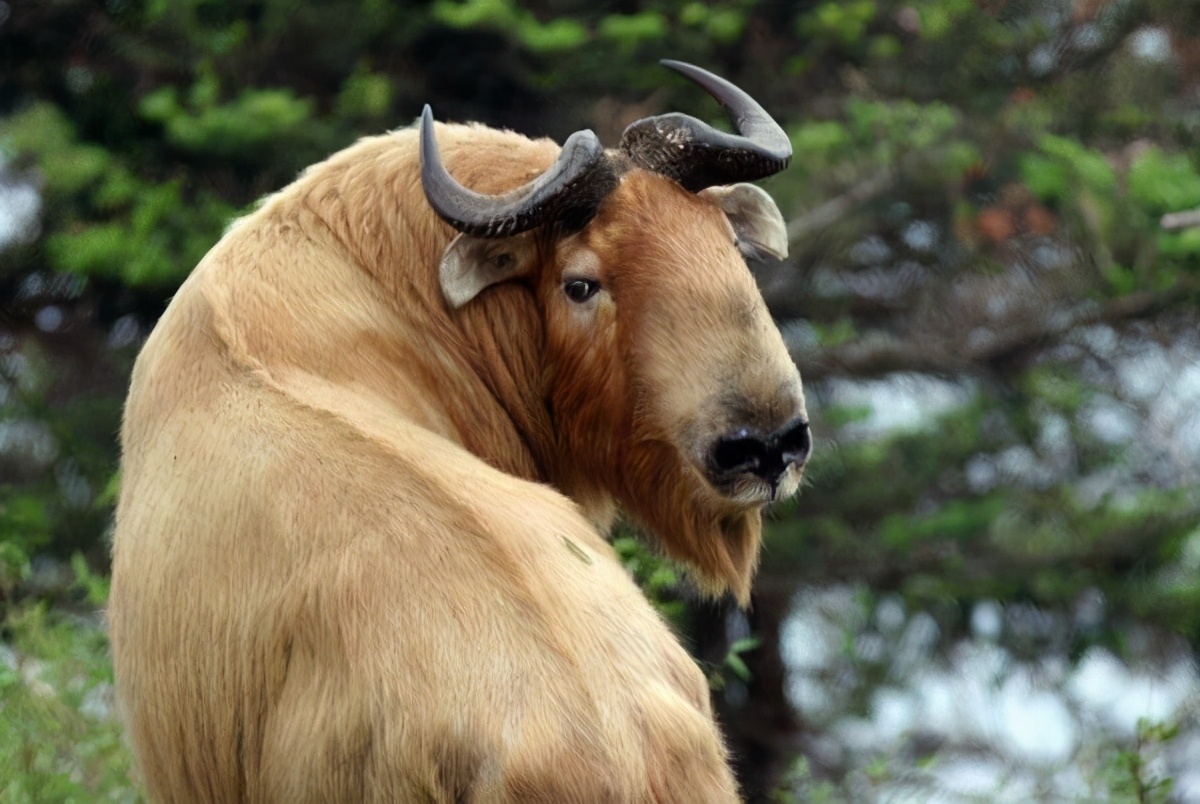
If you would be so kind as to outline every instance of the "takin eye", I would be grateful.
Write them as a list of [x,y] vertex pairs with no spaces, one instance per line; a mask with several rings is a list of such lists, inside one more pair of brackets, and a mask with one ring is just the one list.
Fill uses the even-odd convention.
[[565,282],[563,287],[566,294],[573,302],[580,303],[585,302],[594,296],[600,289],[600,284],[598,281],[585,279],[573,279]]

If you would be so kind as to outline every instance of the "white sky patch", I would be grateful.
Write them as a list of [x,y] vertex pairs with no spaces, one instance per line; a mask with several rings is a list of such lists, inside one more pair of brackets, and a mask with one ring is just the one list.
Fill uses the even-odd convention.
[[29,183],[17,180],[5,170],[4,157],[0,154],[0,250],[16,244],[30,241],[36,236],[41,208],[41,198],[35,187]]
[[1058,58],[1055,48],[1048,44],[1036,47],[1030,54],[1027,61],[1029,69],[1033,74],[1038,76],[1048,74],[1056,66]]
[[0,422],[0,455],[8,455],[19,454],[35,468],[44,468],[49,466],[57,455],[57,445],[49,428],[41,423],[23,420]]
[[871,412],[866,419],[849,425],[843,430],[847,437],[877,437],[890,433],[916,430],[932,425],[937,416],[951,411],[969,402],[976,391],[972,382],[954,382],[918,375],[894,375],[884,379],[860,381],[832,380],[827,383],[830,402],[837,405],[868,408]]
[[1003,626],[1003,608],[996,600],[985,600],[976,603],[972,610],[970,619],[971,631],[976,638],[988,641],[995,641],[999,639]]
[[1141,428],[1135,412],[1111,399],[1100,399],[1085,407],[1081,412],[1081,419],[1094,436],[1103,442],[1112,445],[1128,444],[1136,437]]
[[871,235],[856,243],[849,251],[849,259],[860,266],[876,265],[888,262],[893,256],[892,250],[883,239],[877,235]]
[[903,689],[891,687],[884,687],[876,690],[871,706],[871,716],[873,728],[876,738],[886,743],[897,743],[913,729],[917,722],[918,710],[918,702],[916,696],[911,692]]
[[929,221],[919,220],[911,223],[903,230],[902,237],[906,245],[917,251],[926,252],[932,251],[937,244],[938,234],[937,227]]
[[1079,743],[1079,729],[1061,696],[1051,689],[1037,683],[1028,669],[1019,666],[1003,683],[997,695],[997,701],[1003,726],[1000,742],[1008,754],[1025,763],[1052,766],[1070,761]]
[[65,320],[65,315],[62,309],[56,305],[49,305],[37,311],[34,318],[36,326],[41,330],[48,333],[58,332]]
[[[975,801],[1090,800],[1092,775],[1078,770],[1096,746],[1133,738],[1140,718],[1169,723],[1186,717],[1181,735],[1149,759],[1156,774],[1175,776],[1179,790],[1200,792],[1200,733],[1192,714],[1200,695],[1196,663],[1183,648],[1156,659],[1128,664],[1103,647],[1091,647],[1074,667],[1066,655],[1050,654],[1023,660],[992,640],[1018,612],[995,601],[980,601],[972,612],[973,638],[958,639],[946,649],[939,649],[934,620],[924,611],[907,612],[902,601],[884,597],[866,617],[851,585],[806,590],[797,596],[782,633],[781,648],[789,670],[789,698],[804,717],[820,729],[823,754],[855,767],[911,749],[913,739],[937,743],[936,760],[921,775],[885,782],[888,792],[870,800],[901,801],[893,794],[907,783],[932,783],[912,801]],[[886,679],[871,687],[865,713],[848,706],[861,682],[841,644],[859,643],[865,628],[887,643],[882,660]],[[1065,616],[1028,606],[1023,619],[1046,618],[1051,628]],[[1095,593],[1080,599],[1088,608],[1104,607]],[[915,647],[918,658],[900,656]],[[932,640],[917,632],[934,631]]]
[[1079,330],[1075,333],[1075,338],[1096,355],[1105,359],[1111,359],[1120,343],[1119,335],[1112,327],[1105,325],[1095,325]]
[[973,757],[963,757],[944,762],[936,762],[931,771],[939,781],[939,786],[954,794],[987,800],[1000,788],[1009,771],[1004,764],[996,760]]
[[1148,341],[1136,343],[1128,356],[1117,360],[1118,391],[1131,401],[1140,414],[1131,422],[1118,423],[1115,419],[1083,420],[1100,436],[1117,434],[1131,425],[1137,430],[1131,441],[1142,446],[1148,455],[1163,455],[1179,475],[1179,482],[1193,482],[1200,469],[1200,341],[1191,336],[1170,344]]
[[1099,26],[1093,23],[1084,23],[1076,28],[1071,37],[1071,45],[1077,49],[1086,50],[1092,50],[1101,46],[1104,42],[1104,36]]
[[1128,39],[1128,45],[1132,54],[1137,58],[1148,62],[1161,63],[1166,61],[1172,56],[1172,49],[1169,34],[1165,29],[1155,26],[1147,26],[1139,29],[1131,34]]
[[1152,723],[1169,722],[1179,716],[1186,703],[1200,693],[1200,683],[1197,679],[1195,665],[1187,660],[1180,660],[1155,673],[1140,671],[1132,674],[1117,692],[1111,705],[1104,714],[1112,725],[1130,736],[1136,735],[1139,722],[1144,719]]
[[[1081,408],[1074,424],[1102,443],[1131,449],[1132,462],[1126,465],[1126,477],[1134,468],[1158,465],[1177,476],[1158,480],[1173,486],[1200,478],[1200,337],[1185,337],[1169,343],[1136,336],[1122,336],[1106,327],[1092,327],[1077,336],[1088,351],[1111,365],[1111,375],[1090,380],[1096,394]],[[867,380],[836,378],[820,382],[821,405],[859,409],[865,416],[840,428],[840,437],[850,440],[871,440],[905,432],[929,430],[938,418],[970,402],[978,388],[974,379],[952,381],[921,374],[908,373]],[[1063,415],[1043,413],[1039,434],[1034,444],[1014,444],[991,455],[974,455],[965,465],[967,481],[974,492],[983,493],[1003,483],[1022,483],[1036,488],[1068,480],[1078,472],[1072,424]],[[795,324],[786,330],[793,349],[800,342],[816,343],[815,333],[805,324]],[[1106,475],[1095,491],[1103,491],[1123,477]]]
[[1136,358],[1124,359],[1117,364],[1117,374],[1121,390],[1133,399],[1144,400],[1152,398],[1161,392],[1171,377],[1172,367],[1168,353],[1162,349],[1149,346],[1141,350]]

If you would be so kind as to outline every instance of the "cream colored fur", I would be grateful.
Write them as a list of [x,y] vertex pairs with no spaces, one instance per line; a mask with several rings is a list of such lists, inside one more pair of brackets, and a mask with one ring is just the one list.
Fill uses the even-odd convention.
[[[631,262],[625,240],[651,237],[623,207],[647,193],[680,217],[663,228],[694,251],[668,260],[661,245],[647,250],[641,271],[693,269],[718,289],[663,303],[676,325],[699,303],[699,327],[722,327],[734,312],[751,335],[729,334],[715,356],[687,366],[643,365],[635,352],[666,336],[616,318],[636,282],[609,275],[616,301],[584,323],[556,307],[558,242],[541,242],[542,274],[490,288],[457,311],[440,296],[437,266],[454,233],[431,213],[421,191],[414,130],[362,141],[311,170],[233,227],[185,282],[137,359],[123,427],[123,483],[117,515],[110,620],[119,699],[147,792],[155,802],[680,802],[733,802],[738,797],[701,673],[625,572],[603,536],[618,509],[651,526],[667,550],[695,563],[701,579],[745,597],[757,554],[759,502],[742,507],[713,495],[671,442],[669,397],[689,406],[693,430],[703,412],[715,360],[740,362],[721,376],[801,403],[799,381],[752,285],[715,206],[655,176],[630,175],[589,230],[568,239],[604,262]],[[523,183],[555,160],[559,146],[477,127],[441,126],[437,134],[451,172],[477,190],[497,193]],[[676,549],[670,517],[685,521],[694,545]],[[653,299],[625,307],[653,316]],[[662,488],[638,487],[641,471]]]

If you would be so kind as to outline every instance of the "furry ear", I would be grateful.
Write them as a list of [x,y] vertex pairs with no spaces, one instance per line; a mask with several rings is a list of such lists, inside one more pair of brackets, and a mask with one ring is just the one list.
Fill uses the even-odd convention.
[[701,194],[713,199],[726,214],[738,238],[740,251],[747,260],[771,257],[782,260],[788,256],[788,241],[785,221],[773,199],[761,188],[746,182],[732,185],[705,189]]
[[459,233],[443,252],[439,267],[439,279],[444,298],[452,309],[457,309],[473,299],[487,287],[531,273],[536,257],[536,246],[529,233],[505,238],[481,238]]

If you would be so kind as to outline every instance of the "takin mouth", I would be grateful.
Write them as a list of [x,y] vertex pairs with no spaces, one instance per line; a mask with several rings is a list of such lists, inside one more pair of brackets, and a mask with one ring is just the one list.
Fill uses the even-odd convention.
[[748,472],[734,475],[714,474],[709,466],[703,473],[709,485],[725,500],[745,508],[759,507],[782,501],[794,495],[799,489],[803,472],[799,465],[793,463],[786,466],[781,472],[769,479]]

